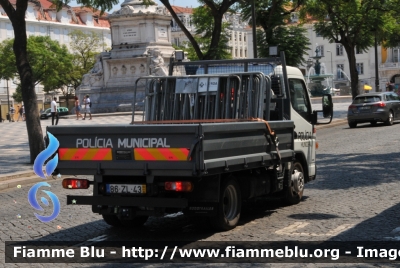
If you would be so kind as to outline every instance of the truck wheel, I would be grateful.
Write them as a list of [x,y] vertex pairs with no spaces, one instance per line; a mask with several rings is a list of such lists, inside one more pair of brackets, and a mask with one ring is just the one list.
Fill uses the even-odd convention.
[[116,215],[111,215],[107,214],[105,215],[103,214],[102,216],[104,221],[108,224],[114,227],[118,227],[122,226],[122,223],[121,222]]
[[220,203],[218,204],[218,208],[217,215],[211,218],[211,222],[214,227],[219,230],[226,231],[235,228],[239,220],[241,211],[241,194],[239,186],[235,179],[229,179],[224,182],[221,188],[220,197]]
[[294,162],[293,165],[292,170],[290,173],[291,178],[289,178],[289,185],[287,188],[286,187],[284,200],[285,204],[290,205],[298,204],[301,200],[303,195],[305,181],[304,176],[304,171],[302,166],[300,162]]
[[136,228],[141,227],[145,224],[149,217],[147,216],[137,216],[133,219],[129,220],[120,220],[120,221],[124,227],[134,227]]
[[389,111],[388,119],[384,122],[386,126],[390,126],[393,125],[393,112],[391,111]]

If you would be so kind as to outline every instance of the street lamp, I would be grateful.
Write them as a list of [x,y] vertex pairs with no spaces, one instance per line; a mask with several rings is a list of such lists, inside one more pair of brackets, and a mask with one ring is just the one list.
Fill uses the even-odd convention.
[[329,52],[331,55],[331,70],[333,76],[333,66],[332,55],[332,51],[328,50],[326,51]]

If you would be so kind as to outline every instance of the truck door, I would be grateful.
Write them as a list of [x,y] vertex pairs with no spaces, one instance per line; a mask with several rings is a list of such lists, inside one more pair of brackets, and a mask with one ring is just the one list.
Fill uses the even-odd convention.
[[312,108],[310,99],[307,88],[303,79],[299,78],[290,78],[290,75],[288,80],[289,84],[291,105],[291,120],[293,120],[295,125],[294,143],[294,147],[297,157],[303,157],[304,162],[307,162],[308,170],[308,174],[305,174],[307,181],[314,178],[316,170],[315,165],[315,137],[313,133],[313,126],[311,122],[312,118]]

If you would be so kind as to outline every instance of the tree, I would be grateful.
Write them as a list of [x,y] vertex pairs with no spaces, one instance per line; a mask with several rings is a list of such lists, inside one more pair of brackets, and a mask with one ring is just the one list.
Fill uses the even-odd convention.
[[69,33],[70,41],[70,48],[73,54],[73,62],[74,68],[70,75],[70,83],[74,90],[81,84],[83,75],[89,72],[89,71],[93,66],[95,62],[95,55],[99,53],[105,45],[101,37],[97,34],[93,32],[85,33],[79,30],[75,30]]
[[[214,25],[213,21],[214,19],[211,15],[208,6],[202,6],[194,9],[193,10],[192,25],[194,25],[196,30],[194,38],[199,46],[203,54],[207,53],[207,51],[214,50],[215,59],[231,59],[230,47],[228,45],[229,39],[229,35],[228,30],[229,24],[225,22],[223,23],[222,28],[221,38],[219,43],[217,47],[212,48],[210,47]],[[199,60],[199,59],[192,44],[188,42],[184,42],[182,46],[178,49],[182,49],[188,52],[188,58],[191,60]]]
[[[15,64],[17,68],[21,83],[22,98],[23,98],[26,114],[26,120],[30,153],[30,163],[33,163],[39,153],[44,149],[43,136],[40,124],[39,112],[37,108],[37,98],[34,83],[32,79],[32,69],[28,60],[27,49],[26,23],[25,18],[28,4],[28,0],[17,0],[16,2],[8,0],[0,0],[0,4],[10,20],[13,28],[15,39],[13,45],[13,51],[16,59]],[[114,5],[118,3],[118,0],[78,0],[77,3],[87,6],[91,6],[98,7],[102,10],[110,10]],[[61,8],[64,2],[57,0],[55,2],[58,8]],[[64,0],[67,5],[70,0]]]
[[388,15],[389,10],[387,4],[391,1],[379,0],[371,0],[365,1],[357,0],[353,1],[341,0],[309,0],[304,8],[301,12],[304,20],[310,17],[318,21],[314,23],[314,30],[328,40],[333,43],[341,44],[346,52],[350,68],[350,72],[352,95],[354,99],[358,94],[358,85],[359,81],[356,63],[355,48],[365,51],[374,44],[375,35],[384,29],[385,21]]
[[[72,56],[65,45],[62,46],[56,41],[51,40],[49,36],[32,36],[27,39],[27,48],[28,60],[32,69],[32,81],[35,86],[39,84],[44,85],[44,91],[47,93],[62,87],[68,84],[68,75],[73,67],[72,62]],[[4,49],[2,54],[0,57],[0,61],[6,63],[1,66],[8,77],[15,77],[18,71],[15,65],[15,56],[12,50],[14,40],[8,39],[1,43],[1,47]],[[20,87],[19,89],[22,94],[22,90]]]
[[258,31],[257,35],[259,42],[258,50],[259,48],[259,55],[262,57],[269,57],[269,47],[273,46],[277,46],[280,51],[284,51],[285,53],[286,64],[292,66],[300,66],[305,63],[304,55],[306,55],[310,44],[307,37],[304,35],[307,31],[306,29],[300,26],[278,26],[272,31],[272,35],[270,37],[266,37],[265,31]]
[[241,0],[219,0],[215,1],[207,0],[199,0],[200,3],[202,3],[208,7],[210,14],[213,18],[214,22],[212,32],[210,37],[210,41],[209,48],[207,52],[203,53],[201,46],[193,35],[189,32],[185,26],[180,20],[177,15],[172,8],[169,0],[159,0],[165,6],[191,43],[196,54],[199,60],[212,60],[218,58],[219,44],[221,41],[221,34],[223,30],[223,21],[222,23],[223,16],[229,9],[231,6],[240,1]]
[[[262,31],[257,31],[257,45],[260,56],[265,57],[269,56],[269,46],[278,46],[280,51],[285,51],[285,56],[287,65],[298,66],[305,62],[304,55],[306,55],[310,44],[308,39],[305,35],[306,30],[305,30],[300,26],[287,26],[287,22],[290,21],[290,15],[298,10],[300,6],[304,4],[304,0],[290,1],[292,0],[269,0],[265,1],[255,1],[256,25],[262,28]],[[244,20],[248,20],[252,23],[251,6],[251,1],[242,1],[239,6]]]

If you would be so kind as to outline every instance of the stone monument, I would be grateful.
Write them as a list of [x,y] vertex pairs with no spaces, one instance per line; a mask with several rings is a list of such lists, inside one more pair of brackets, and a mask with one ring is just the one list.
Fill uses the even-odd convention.
[[[107,16],[111,24],[112,46],[110,52],[103,52],[96,56],[96,62],[93,68],[88,73],[83,76],[81,84],[76,94],[82,103],[83,97],[88,94],[92,103],[91,111],[94,113],[130,111],[133,98],[134,86],[138,77],[149,75],[164,76],[168,74],[168,69],[167,64],[175,49],[171,45],[171,17],[165,7],[161,7],[156,4],[145,6],[141,0],[126,0],[121,5],[121,9]],[[144,89],[138,89],[137,101],[144,98]]]

